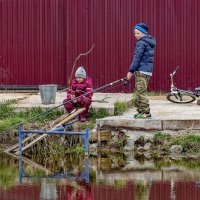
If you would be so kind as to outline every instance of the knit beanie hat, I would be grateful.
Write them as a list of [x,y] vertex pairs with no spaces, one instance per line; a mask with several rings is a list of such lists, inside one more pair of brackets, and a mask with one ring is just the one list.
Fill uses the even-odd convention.
[[76,77],[82,78],[86,78],[86,71],[85,70],[82,66],[78,68],[75,73],[75,77],[78,78]]
[[136,29],[144,33],[144,34],[148,34],[149,29],[147,25],[143,23],[140,23],[138,24],[133,28]]

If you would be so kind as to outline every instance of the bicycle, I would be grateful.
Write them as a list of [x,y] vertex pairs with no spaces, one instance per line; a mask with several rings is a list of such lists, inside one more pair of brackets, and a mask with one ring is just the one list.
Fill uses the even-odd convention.
[[[167,93],[167,99],[171,102],[173,103],[184,104],[193,102],[197,99],[195,98],[200,96],[200,87],[196,88],[195,87],[195,92],[189,90],[185,90],[177,88],[174,84],[173,78],[179,68],[179,66],[172,72],[174,73],[170,74],[171,84],[171,91],[168,95]],[[197,104],[200,105],[200,100],[199,101],[198,99]]]

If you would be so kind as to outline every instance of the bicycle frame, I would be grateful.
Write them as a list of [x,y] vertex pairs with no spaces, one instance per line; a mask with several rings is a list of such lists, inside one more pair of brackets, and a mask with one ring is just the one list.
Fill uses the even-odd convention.
[[171,92],[175,90],[173,89],[177,89],[174,84],[173,77],[176,73],[176,72],[179,68],[179,66],[172,72],[174,73],[170,74],[171,84]]
[[170,74],[171,86],[170,85],[171,89],[171,93],[184,93],[193,95],[197,97],[199,97],[200,96],[200,92],[195,92],[188,90],[179,89],[174,85],[174,81],[173,78],[177,71],[180,67],[179,65],[173,72],[173,73]]
[[[183,104],[184,103],[190,103],[195,101],[197,96],[198,98],[200,95],[200,88],[196,88],[195,91],[195,92],[188,90],[186,90],[180,89],[175,86],[173,78],[179,68],[179,65],[170,75],[171,84],[170,89],[171,91],[168,95],[167,93],[167,98],[170,102]],[[199,101],[198,99],[197,104],[200,105],[200,100]]]

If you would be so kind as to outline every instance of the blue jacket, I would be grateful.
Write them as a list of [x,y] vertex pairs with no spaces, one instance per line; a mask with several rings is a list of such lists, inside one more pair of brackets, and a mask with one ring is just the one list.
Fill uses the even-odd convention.
[[138,40],[135,46],[135,48],[133,60],[130,66],[129,72],[133,73],[136,71],[147,72],[147,74],[151,74],[153,70],[154,54],[154,48],[156,44],[156,43],[155,39],[151,36],[149,35],[147,35]]

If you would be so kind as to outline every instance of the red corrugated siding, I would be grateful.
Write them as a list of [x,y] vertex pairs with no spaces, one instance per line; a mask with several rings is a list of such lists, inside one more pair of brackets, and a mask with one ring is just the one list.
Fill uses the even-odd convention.
[[199,200],[200,198],[200,188],[196,186],[195,182],[178,182],[176,183],[175,184],[175,190],[174,188],[176,197],[177,200],[190,200],[188,199],[195,200]]
[[169,200],[173,199],[173,196],[171,196],[172,191],[170,191],[170,182],[164,181],[162,182],[152,182],[150,189],[149,200]]
[[130,200],[134,200],[135,198],[135,194],[134,190],[135,188],[134,184],[131,182],[127,184],[127,185],[119,187],[115,187],[110,185],[95,185],[93,189],[94,191],[94,199],[97,200]]
[[1,73],[7,75],[1,80],[1,84],[17,85],[21,84],[28,85],[34,85],[46,83],[51,83],[64,84],[64,64],[63,43],[63,16],[64,12],[62,0],[57,1],[55,0],[34,0],[30,1],[22,0],[13,0],[9,1],[5,0],[0,0],[0,29],[1,27],[0,36],[0,61]]
[[[95,49],[87,56],[83,57],[79,60],[78,65],[84,65],[88,73],[93,79],[94,87],[98,87],[125,76],[131,62],[134,45],[135,42],[132,29],[135,24],[139,22],[144,22],[148,24],[150,28],[150,34],[156,37],[157,41],[154,75],[150,83],[150,90],[165,91],[169,90],[169,74],[175,66],[179,65],[182,67],[176,77],[176,83],[184,88],[193,88],[200,85],[199,69],[200,61],[200,41],[198,37],[200,30],[198,27],[200,3],[198,0],[178,0],[174,1],[170,0],[161,1],[153,0],[58,0],[33,0],[29,1],[23,0],[0,0],[0,83],[6,85],[33,85],[53,83],[60,85],[65,85],[67,77],[70,76],[71,69],[74,61],[79,54],[88,51],[94,43]],[[119,87],[109,91],[120,91]]]
[[[151,200],[169,200],[173,199],[180,200],[199,200],[200,190],[194,182],[176,182],[172,183],[162,181],[164,182],[152,182],[150,187],[143,185],[143,187],[138,183],[130,182],[123,186],[115,186],[104,184],[106,185],[96,185],[84,186],[86,187],[80,185],[80,189],[75,186],[73,187],[69,185],[57,185],[57,200],[69,199],[76,194],[77,199],[83,199],[106,200],[133,200],[137,199],[141,197]],[[0,189],[0,200],[36,200],[40,199],[41,193],[41,185],[20,185],[7,189]]]
[[8,189],[1,189],[0,187],[0,199],[3,200],[36,200],[40,199],[40,185],[23,185],[19,186],[15,186]]

